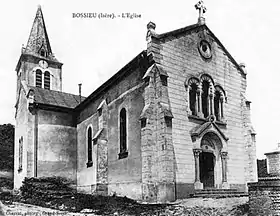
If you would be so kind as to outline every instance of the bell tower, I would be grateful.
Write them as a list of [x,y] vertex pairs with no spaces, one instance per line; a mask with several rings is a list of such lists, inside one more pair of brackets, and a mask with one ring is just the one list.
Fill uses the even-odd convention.
[[21,55],[16,67],[17,77],[17,93],[19,93],[21,83],[25,83],[27,86],[34,87],[43,88],[49,90],[62,91],[62,64],[55,57],[52,51],[49,40],[41,8],[39,5],[36,14],[31,30],[27,44],[24,48],[22,46]]

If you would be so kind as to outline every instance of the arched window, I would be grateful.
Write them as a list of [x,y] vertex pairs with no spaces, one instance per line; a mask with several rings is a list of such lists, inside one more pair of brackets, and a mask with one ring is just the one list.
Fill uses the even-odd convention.
[[198,105],[196,105],[197,101],[196,99],[197,91],[197,85],[194,83],[192,83],[189,90],[189,104],[192,116],[193,115],[197,115],[197,110],[196,106]]
[[36,71],[36,87],[40,87],[41,89],[42,85],[42,71],[38,69]]
[[218,121],[222,121],[224,118],[224,99],[226,98],[225,96],[225,92],[221,86],[217,85],[215,87],[214,105],[214,113],[216,117],[216,118]]
[[127,127],[126,114],[126,110],[123,108],[120,112],[120,154],[127,152]]
[[23,138],[22,136],[19,140],[19,165],[18,172],[21,172],[22,171],[23,157]]
[[50,72],[46,71],[44,74],[44,88],[50,90]]
[[216,90],[215,92],[214,101],[214,113],[217,120],[220,120],[221,116],[220,115],[220,104],[221,96],[220,92]]
[[88,158],[87,167],[88,167],[92,166],[93,162],[92,161],[92,129],[90,126],[87,131],[87,144],[88,154]]
[[209,114],[209,82],[205,80],[203,80],[202,85],[202,111],[205,118],[207,118]]

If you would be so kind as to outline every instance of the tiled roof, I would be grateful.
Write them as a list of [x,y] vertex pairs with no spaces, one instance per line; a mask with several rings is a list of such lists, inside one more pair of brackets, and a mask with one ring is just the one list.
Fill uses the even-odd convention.
[[[35,95],[34,102],[40,104],[50,105],[59,107],[70,108],[74,108],[80,103],[80,99],[78,95],[69,94],[69,93],[62,92],[51,90],[44,89],[42,88],[29,86],[29,88],[33,90]],[[85,98],[86,97],[81,97],[82,102]]]

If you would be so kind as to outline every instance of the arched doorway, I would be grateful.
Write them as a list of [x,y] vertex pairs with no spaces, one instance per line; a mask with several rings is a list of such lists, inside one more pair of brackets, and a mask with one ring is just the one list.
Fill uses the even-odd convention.
[[199,155],[200,171],[200,179],[202,184],[203,182],[204,189],[207,188],[212,188],[215,186],[215,182],[214,178],[215,178],[214,174],[215,164],[215,157],[213,153],[209,152],[203,152]]
[[199,156],[199,162],[200,180],[202,184],[203,182],[203,187],[204,189],[218,187],[219,184],[221,184],[222,176],[220,154],[220,152],[222,148],[222,143],[220,139],[216,134],[212,132],[208,132],[202,137],[201,142],[201,149],[202,151]]

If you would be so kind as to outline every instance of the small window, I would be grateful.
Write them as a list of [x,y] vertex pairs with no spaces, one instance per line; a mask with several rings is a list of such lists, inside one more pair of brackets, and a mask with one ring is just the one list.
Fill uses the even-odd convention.
[[146,123],[147,119],[146,118],[142,118],[144,119],[141,119],[141,128],[145,128],[146,127]]
[[120,113],[120,150],[119,159],[126,157],[127,157],[127,125],[126,114],[126,110],[123,108]]
[[150,77],[149,76],[144,79],[145,87],[149,85]]
[[256,142],[256,138],[255,134],[251,134],[252,143],[253,141],[255,143]]
[[102,115],[102,108],[99,108],[98,111],[98,116],[101,117]]
[[92,158],[92,129],[90,126],[87,131],[87,144],[88,154],[88,158],[87,167],[91,167],[93,165]]
[[21,172],[22,171],[23,157],[23,138],[22,136],[19,140],[19,163],[18,172]]
[[50,72],[46,71],[44,74],[44,88],[50,90]]
[[36,71],[36,87],[40,87],[41,89],[42,85],[42,71],[38,69]]
[[165,86],[167,86],[167,76],[163,75],[160,76],[160,77],[162,85]]
[[166,115],[165,120],[166,125],[168,128],[172,128],[172,118],[167,116]]

